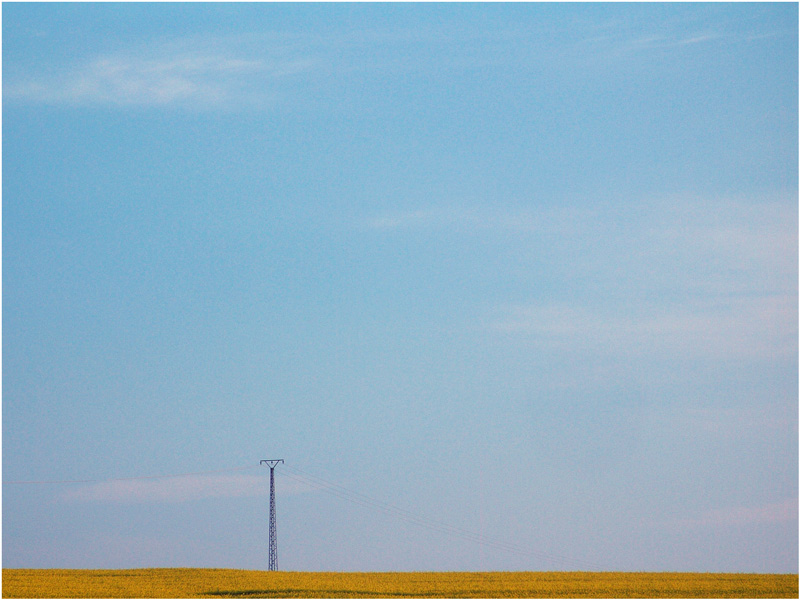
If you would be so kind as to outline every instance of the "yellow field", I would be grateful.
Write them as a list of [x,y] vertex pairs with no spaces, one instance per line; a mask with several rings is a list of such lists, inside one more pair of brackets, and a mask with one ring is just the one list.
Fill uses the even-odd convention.
[[260,598],[380,598],[389,597],[502,598],[633,598],[637,597],[656,598],[728,597],[749,598],[798,598],[798,575],[782,575],[663,573],[514,572],[384,573],[328,573],[251,571],[224,569],[53,570],[3,569],[2,586],[4,598]]

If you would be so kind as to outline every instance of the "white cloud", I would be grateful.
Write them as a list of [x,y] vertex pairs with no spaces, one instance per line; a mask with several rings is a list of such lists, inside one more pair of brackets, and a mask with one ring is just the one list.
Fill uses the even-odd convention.
[[771,524],[787,524],[798,521],[798,500],[795,498],[777,502],[766,503],[754,506],[736,506],[724,507],[705,511],[696,517],[679,520],[679,526],[703,526],[720,527]]
[[[371,221],[372,230],[401,232],[424,229],[431,233],[489,236],[496,240],[494,263],[507,270],[506,276],[531,287],[531,300],[496,304],[484,317],[484,326],[493,333],[518,336],[549,350],[620,357],[774,361],[792,359],[797,355],[798,320],[797,301],[797,211],[791,196],[773,199],[733,200],[690,198],[563,206],[499,208],[485,207],[435,207],[385,215]],[[544,273],[547,295],[538,294],[539,273]]]
[[652,35],[634,40],[630,42],[631,49],[658,48],[667,48],[684,46],[713,41],[723,38],[723,36],[717,33],[709,32],[711,33],[700,33],[686,37],[658,35]]
[[190,37],[160,40],[145,47],[136,47],[88,58],[79,63],[57,65],[59,57],[54,57],[49,68],[57,71],[7,75],[3,88],[4,100],[23,101],[61,105],[166,106],[218,107],[233,104],[274,102],[285,94],[297,101],[300,97],[285,80],[290,77],[315,73],[338,77],[366,70],[419,69],[420,59],[410,57],[425,42],[424,47],[435,54],[437,64],[460,68],[473,66],[476,60],[462,58],[467,43],[485,53],[487,48],[481,42],[486,33],[471,35],[461,31],[447,36],[441,27],[419,29],[355,30],[340,34],[268,32],[264,33]]
[[579,210],[562,207],[545,209],[540,207],[532,208],[513,208],[505,207],[501,209],[484,206],[451,205],[447,206],[432,206],[416,209],[388,212],[364,220],[368,229],[383,230],[406,230],[426,228],[433,228],[459,231],[463,233],[491,232],[556,233],[567,227],[572,227],[590,215],[586,210]]
[[602,348],[605,352],[626,355],[646,355],[654,353],[666,353],[688,357],[785,359],[796,355],[797,325],[797,298],[790,295],[778,295],[698,301],[688,306],[681,305],[641,307],[630,313],[624,306],[613,309],[585,306],[578,304],[521,305],[504,307],[490,326],[497,332],[526,335],[550,347],[582,351]]
[[281,78],[309,70],[313,64],[310,60],[277,52],[275,57],[263,52],[259,55],[230,43],[230,48],[208,51],[194,47],[195,43],[186,42],[143,50],[99,56],[80,64],[64,68],[60,73],[47,75],[35,74],[24,79],[4,82],[4,95],[6,99],[31,101],[52,104],[86,105],[148,106],[190,105],[200,107],[217,106],[243,102],[264,101],[278,88],[277,82]]
[[744,506],[729,507],[708,511],[700,517],[699,521],[704,524],[719,525],[740,525],[770,523],[787,523],[798,520],[798,499],[788,499],[782,502],[768,503],[763,505],[750,507]]
[[[227,474],[203,474],[147,479],[118,479],[95,483],[70,489],[63,494],[62,498],[69,501],[138,503],[159,502],[175,503],[210,498],[219,498],[265,496],[269,496],[269,478],[263,475]],[[279,494],[292,494],[311,490],[311,487],[297,481],[284,479],[275,484]]]
[[491,235],[503,240],[501,248],[513,248],[517,256],[529,255],[529,263],[540,263],[545,255],[550,266],[562,265],[561,272],[574,278],[592,281],[607,279],[606,289],[631,287],[640,290],[690,291],[699,295],[760,294],[764,295],[796,292],[798,234],[796,199],[789,196],[765,199],[713,199],[687,196],[680,198],[652,198],[598,202],[588,199],[581,203],[545,206],[534,201],[503,207],[488,205],[435,205],[404,211],[387,212],[365,220],[368,229],[382,232],[423,230],[474,235]]
[[796,357],[798,328],[797,301],[797,223],[796,200],[782,197],[750,201],[691,198],[652,200],[645,202],[612,204],[500,214],[481,219],[481,227],[493,227],[499,232],[519,231],[529,239],[531,256],[547,256],[548,267],[563,277],[559,297],[574,295],[574,299],[522,302],[495,306],[489,329],[509,334],[525,335],[552,346],[580,350],[599,349],[624,354],[672,353],[691,357],[781,359]]

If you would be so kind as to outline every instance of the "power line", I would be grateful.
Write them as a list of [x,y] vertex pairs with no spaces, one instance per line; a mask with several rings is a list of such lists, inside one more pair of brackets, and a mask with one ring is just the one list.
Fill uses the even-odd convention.
[[[521,556],[533,557],[570,567],[598,570],[609,570],[607,566],[561,555],[540,552],[494,537],[481,534],[425,517],[350,489],[289,465],[283,465],[292,473],[282,472],[280,476],[289,478],[357,505],[368,508],[378,510],[397,519],[434,531]],[[52,480],[2,481],[3,485],[47,485],[103,483],[107,482],[164,479],[245,471],[259,468],[254,466],[244,466],[233,468],[209,471],[101,479],[67,480]],[[274,475],[271,467],[270,504],[270,553],[269,564],[277,570],[277,546],[274,519]]]
[[600,570],[606,570],[609,568],[602,565],[565,556],[535,551],[525,547],[496,538],[477,533],[439,521],[420,516],[406,510],[348,489],[340,485],[305,472],[295,467],[287,466],[295,474],[281,473],[286,476],[358,505],[380,510],[394,517],[430,530],[440,532],[486,546],[522,556],[534,557],[567,566]]

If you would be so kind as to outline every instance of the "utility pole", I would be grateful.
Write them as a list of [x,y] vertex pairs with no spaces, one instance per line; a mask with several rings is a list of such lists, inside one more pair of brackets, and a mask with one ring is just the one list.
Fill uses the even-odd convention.
[[268,571],[278,571],[277,560],[276,518],[275,505],[274,476],[274,469],[278,463],[283,463],[284,459],[272,459],[270,460],[261,460],[259,464],[267,464],[270,469],[270,499],[269,522],[269,548]]

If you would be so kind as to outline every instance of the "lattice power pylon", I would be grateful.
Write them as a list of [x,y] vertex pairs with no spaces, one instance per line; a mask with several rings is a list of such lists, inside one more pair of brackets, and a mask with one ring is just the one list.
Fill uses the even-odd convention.
[[261,460],[259,464],[267,464],[270,469],[270,499],[269,522],[269,548],[268,571],[278,571],[277,547],[276,524],[275,496],[274,483],[274,470],[277,464],[285,462],[283,459],[273,459],[271,460]]

